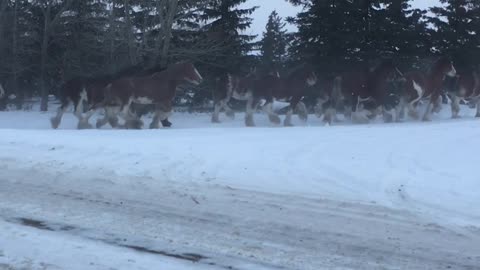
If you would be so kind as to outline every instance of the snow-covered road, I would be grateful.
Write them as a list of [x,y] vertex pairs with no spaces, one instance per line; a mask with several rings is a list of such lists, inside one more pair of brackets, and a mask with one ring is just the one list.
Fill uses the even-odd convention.
[[[193,185],[185,186],[165,185],[156,190],[134,190],[128,193],[114,187],[109,188],[105,185],[110,179],[90,179],[80,178],[71,180],[89,182],[93,186],[72,189],[58,185],[32,184],[32,177],[60,181],[65,178],[33,170],[27,174],[23,171],[13,172],[11,180],[0,181],[1,228],[0,251],[3,255],[0,260],[23,262],[22,258],[30,258],[39,270],[41,265],[56,265],[64,269],[155,269],[166,260],[176,260],[175,267],[180,263],[184,268],[210,269],[478,269],[480,262],[480,231],[445,227],[405,211],[389,209],[381,206],[342,202],[297,196],[279,195],[211,185]],[[101,250],[106,256],[92,255],[76,256],[77,250],[82,254],[92,242],[101,247],[92,250]],[[38,240],[31,234],[40,234],[27,227],[34,227],[52,237],[63,240],[52,243],[50,239]],[[104,246],[117,251],[123,256],[118,256],[112,251],[104,252]]]
[[457,121],[439,119],[432,123],[376,124],[356,126],[321,127],[320,123],[294,128],[272,128],[260,120],[260,128],[246,129],[239,120],[212,127],[208,123],[208,115],[177,115],[172,119],[176,125],[175,129],[152,131],[89,130],[85,131],[70,130],[75,124],[68,118],[64,130],[48,130],[48,114],[22,113],[0,113],[0,268],[13,269],[480,269],[480,177],[477,171],[480,133],[480,122],[469,118]]

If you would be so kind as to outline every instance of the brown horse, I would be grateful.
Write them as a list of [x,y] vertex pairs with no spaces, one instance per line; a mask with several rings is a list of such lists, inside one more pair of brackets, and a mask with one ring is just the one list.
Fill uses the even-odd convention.
[[[111,79],[108,75],[107,77],[91,79],[82,77],[75,78],[68,81],[62,86],[60,94],[61,105],[57,110],[56,116],[50,119],[52,128],[56,129],[60,124],[63,115],[72,102],[74,106],[74,114],[78,119],[77,129],[83,129],[92,128],[92,126],[89,122],[89,120],[99,106],[100,107],[104,99],[103,89],[110,83]],[[110,119],[113,126],[116,119]],[[86,103],[87,108],[84,107]]]
[[284,126],[292,126],[291,120],[293,112],[296,108],[299,112],[299,117],[303,120],[307,120],[308,113],[305,104],[301,101],[305,95],[308,87],[314,86],[317,82],[317,76],[311,67],[305,65],[305,66],[298,68],[292,72],[286,77],[280,77],[274,74],[267,75],[254,80],[253,85],[253,89],[251,97],[247,101],[247,108],[245,122],[246,126],[255,126],[253,114],[260,103],[261,99],[265,99],[266,102],[263,108],[268,115],[271,122],[275,124],[280,124],[280,118],[273,110],[273,101],[276,100],[289,102],[287,113],[284,122]]
[[254,75],[251,73],[244,77],[236,75],[230,74],[226,74],[216,80],[216,84],[213,93],[214,111],[211,119],[212,123],[220,123],[219,115],[222,108],[225,110],[227,116],[233,119],[235,115],[233,111],[228,104],[231,98],[242,101],[247,101],[252,95],[252,91],[254,79]]
[[[172,104],[177,87],[184,82],[188,82],[196,85],[200,84],[203,79],[193,64],[188,62],[175,64],[164,70],[148,76],[124,78],[114,81],[105,88],[105,103],[106,115],[110,116],[117,114],[125,120],[125,128],[131,128],[138,129],[142,127],[143,123],[131,110],[132,103],[145,104],[155,104],[155,114],[152,122],[150,128],[160,128],[160,121],[166,121],[171,113],[173,105]],[[101,127],[106,122],[97,122],[97,127]]]
[[[385,117],[391,119],[387,121],[397,121],[398,107],[400,100],[396,87],[392,87],[395,82],[403,79],[403,75],[394,64],[391,58],[380,62],[381,63],[371,70],[364,67],[353,71],[345,72],[335,78],[331,86],[334,89],[328,92],[331,92],[330,103],[333,108],[327,117],[327,121],[331,122],[336,116],[335,108],[344,106],[344,112],[347,118],[351,118],[353,122],[360,123],[366,123],[376,116],[379,112],[383,111]],[[319,102],[325,102],[325,99],[320,99]],[[317,104],[317,106],[322,106],[322,104]]]
[[421,72],[413,72],[406,75],[406,86],[404,99],[408,110],[408,114],[413,118],[418,119],[419,117],[417,109],[419,103],[423,98],[428,98],[428,105],[425,113],[423,117],[423,121],[431,121],[432,112],[439,112],[441,109],[444,89],[443,87],[446,76],[453,77],[456,75],[456,70],[451,60],[447,57],[442,57],[434,63],[429,72],[430,73],[425,74]]
[[451,100],[451,104],[452,118],[459,118],[460,107],[460,103],[462,100],[468,102],[472,107],[476,107],[477,111],[476,113],[476,117],[480,117],[480,75],[478,71],[472,70],[463,70],[457,74],[454,78],[450,79],[450,84],[447,88],[448,95]]

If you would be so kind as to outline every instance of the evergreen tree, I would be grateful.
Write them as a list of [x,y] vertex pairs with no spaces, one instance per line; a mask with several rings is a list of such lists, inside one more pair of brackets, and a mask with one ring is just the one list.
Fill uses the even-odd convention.
[[211,38],[221,45],[221,50],[210,60],[213,66],[219,67],[216,71],[217,74],[225,71],[238,72],[243,68],[248,61],[248,55],[256,45],[253,41],[256,36],[248,35],[242,33],[250,27],[252,20],[249,16],[258,8],[256,7],[242,9],[238,7],[247,0],[212,0],[206,8],[202,17],[205,22],[211,21],[206,27],[210,33]]
[[435,26],[432,34],[434,42],[434,48],[440,54],[448,55],[453,57],[457,66],[469,66],[476,65],[480,59],[480,53],[478,31],[480,24],[480,19],[479,15],[480,9],[478,1],[470,0],[440,0],[445,7],[437,7],[430,9],[434,15],[428,20]]
[[298,14],[296,18],[291,18],[289,21],[297,25],[299,30],[295,37],[291,52],[297,61],[308,62],[317,66],[320,70],[329,71],[334,71],[359,62],[359,56],[362,49],[365,45],[366,40],[365,31],[367,22],[363,21],[365,14],[363,14],[358,2],[352,1],[328,0],[320,0],[316,1],[306,0],[292,0],[291,2],[298,5],[303,5],[304,11]]
[[298,60],[303,59],[317,65],[319,69],[326,71],[339,71],[348,68],[358,68],[366,65],[370,62],[381,57],[401,57],[404,63],[410,61],[418,55],[429,53],[430,44],[426,42],[427,38],[426,23],[422,20],[425,12],[410,8],[409,0],[363,0],[355,1],[321,0],[317,1],[305,0],[290,0],[294,4],[303,5],[304,9],[297,17],[289,20],[298,26],[299,31],[296,36],[292,52]]
[[284,64],[285,60],[287,45],[287,31],[283,28],[285,28],[285,24],[281,18],[275,10],[270,15],[266,26],[266,30],[263,34],[263,38],[261,42],[261,64],[263,72],[267,72],[278,71],[282,69]]
[[430,54],[431,43],[427,31],[427,24],[423,19],[427,11],[416,9],[411,9],[410,0],[381,0],[374,4],[376,11],[372,32],[375,39],[375,54],[385,56],[395,57],[398,63],[406,66],[410,66],[419,58]]

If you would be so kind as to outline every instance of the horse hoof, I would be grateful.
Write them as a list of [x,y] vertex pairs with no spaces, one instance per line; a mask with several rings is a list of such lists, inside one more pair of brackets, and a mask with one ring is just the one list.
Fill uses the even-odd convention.
[[284,123],[284,126],[287,127],[292,127],[295,126],[291,123]]
[[51,118],[50,120],[52,128],[55,129],[57,129],[59,127],[60,121],[58,118]]
[[77,129],[82,130],[87,129],[91,129],[94,127],[89,123],[79,123],[77,127]]
[[219,117],[212,117],[211,122],[217,124],[222,122],[217,118]]
[[433,120],[427,117],[425,117],[421,120],[424,122],[430,122]]
[[229,111],[227,112],[226,113],[227,117],[228,117],[233,120],[234,118],[235,120],[235,113],[233,111]]
[[275,115],[270,115],[272,116],[269,116],[270,123],[271,121],[272,123],[277,125],[281,123],[281,120],[279,116]]
[[172,126],[172,123],[170,121],[166,120],[162,120],[161,122],[163,127],[164,127],[168,128]]
[[159,129],[160,127],[158,123],[151,123],[149,127],[151,129]]
[[132,120],[130,121],[125,125],[127,129],[142,129],[143,125],[144,125],[143,121],[139,120]]
[[255,124],[253,120],[254,119],[248,118],[245,120],[245,125],[248,127],[255,127]]
[[118,118],[109,118],[108,122],[111,126],[113,128],[117,128],[118,126]]

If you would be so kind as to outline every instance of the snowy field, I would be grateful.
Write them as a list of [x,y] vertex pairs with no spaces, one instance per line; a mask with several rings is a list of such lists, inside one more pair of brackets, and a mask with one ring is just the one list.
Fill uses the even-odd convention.
[[171,118],[174,128],[155,130],[75,130],[76,122],[71,114],[67,114],[59,130],[51,130],[49,119],[55,113],[21,112],[0,112],[0,269],[480,269],[480,174],[478,170],[480,153],[480,120],[473,118],[474,111],[462,107],[463,119],[449,120],[449,108],[430,123],[409,121],[405,123],[357,125],[342,123],[327,127],[312,115],[307,123],[296,122],[293,128],[276,127],[268,123],[265,115],[256,115],[257,128],[244,128],[242,113],[233,121],[222,117],[223,124],[210,124],[210,115],[177,113]]

